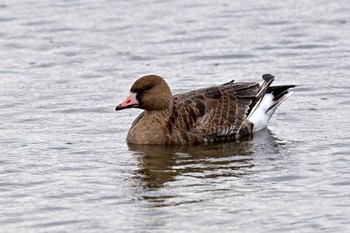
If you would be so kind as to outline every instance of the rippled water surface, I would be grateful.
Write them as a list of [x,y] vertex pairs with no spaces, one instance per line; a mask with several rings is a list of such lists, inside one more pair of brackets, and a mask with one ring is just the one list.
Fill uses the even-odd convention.
[[[301,0],[273,1],[192,1],[80,0],[34,1],[5,0],[0,3],[0,232],[305,232],[350,232],[350,226],[350,123],[350,2],[346,0],[331,1]],[[242,142],[202,146],[164,148],[160,147],[128,146],[125,142],[127,131],[140,110],[114,111],[115,106],[125,98],[133,81],[140,76],[154,72],[165,77],[174,93],[226,82],[230,80],[260,81],[263,73],[273,73],[276,77],[276,84],[297,84],[294,95],[279,108],[267,129]]]

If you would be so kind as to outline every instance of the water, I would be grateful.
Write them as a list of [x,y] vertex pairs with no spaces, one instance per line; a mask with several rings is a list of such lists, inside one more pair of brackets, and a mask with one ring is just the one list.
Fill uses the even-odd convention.
[[[349,134],[350,94],[349,72],[350,68],[350,4],[347,0],[331,1],[223,1],[93,1],[87,0],[33,1],[5,0],[0,3],[0,206],[0,232],[287,232],[346,232],[350,230]],[[166,77],[174,93],[226,82],[230,80],[260,81],[263,73],[273,73],[276,77],[276,84],[296,84],[295,94],[276,112],[267,130],[258,133],[253,139],[240,142],[203,146],[165,148],[137,146],[128,147],[125,141],[127,130],[140,110],[127,110],[116,113],[113,108],[126,97],[130,86],[137,77],[151,72]]]

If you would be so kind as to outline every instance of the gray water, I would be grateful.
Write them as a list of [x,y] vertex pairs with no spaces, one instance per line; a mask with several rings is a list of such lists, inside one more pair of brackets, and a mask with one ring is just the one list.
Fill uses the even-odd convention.
[[[84,0],[3,0],[0,6],[0,232],[277,232],[350,232],[350,226],[350,132],[349,116],[350,112],[350,2],[346,0],[228,1],[210,1],[104,0],[100,1]],[[202,146],[163,148],[126,145],[125,138],[131,123],[141,110],[114,111],[115,106],[125,98],[133,81],[143,75],[151,73],[165,76],[174,93],[231,81],[261,81],[261,74],[271,73],[276,76],[275,84],[297,84],[294,95],[281,106],[269,124],[269,128],[255,135],[253,139],[239,142]]]

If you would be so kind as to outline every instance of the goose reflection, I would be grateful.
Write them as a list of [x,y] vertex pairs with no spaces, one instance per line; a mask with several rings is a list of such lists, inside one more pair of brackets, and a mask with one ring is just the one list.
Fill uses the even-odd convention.
[[184,176],[202,179],[228,176],[233,177],[240,177],[253,172],[254,162],[254,155],[260,150],[266,151],[267,153],[276,152],[278,143],[269,130],[266,129],[255,135],[253,139],[248,137],[245,141],[210,145],[201,145],[181,147],[167,146],[136,145],[130,144],[128,149],[132,151],[139,161],[139,166],[134,177],[141,180],[143,188],[150,190],[158,189],[170,182],[175,181],[177,177]]

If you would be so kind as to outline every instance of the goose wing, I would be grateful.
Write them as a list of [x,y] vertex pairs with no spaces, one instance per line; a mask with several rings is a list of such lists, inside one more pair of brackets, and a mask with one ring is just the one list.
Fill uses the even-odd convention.
[[200,89],[180,94],[174,96],[174,105],[173,114],[170,120],[174,129],[179,131],[183,140],[192,141],[196,142],[200,138],[205,141],[217,138],[218,137],[225,137],[237,134],[241,129],[245,119],[249,113],[251,105],[255,100],[260,88],[259,84],[255,82],[236,82],[232,81],[223,85]]

